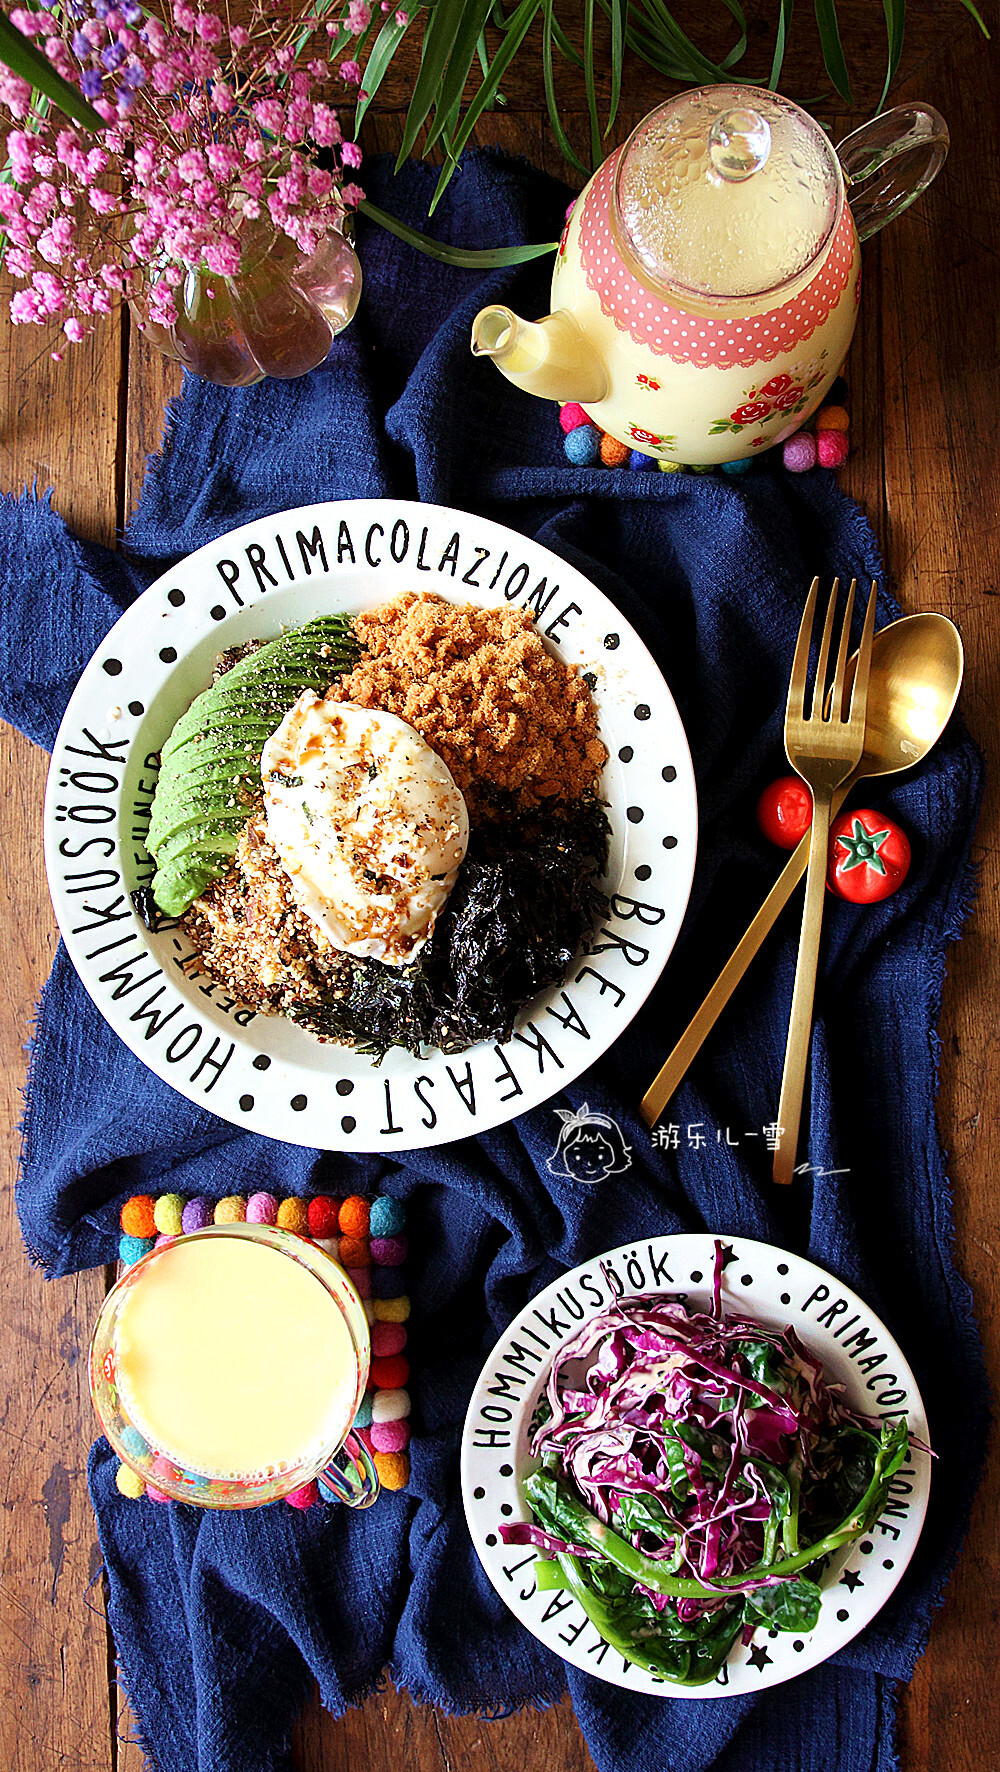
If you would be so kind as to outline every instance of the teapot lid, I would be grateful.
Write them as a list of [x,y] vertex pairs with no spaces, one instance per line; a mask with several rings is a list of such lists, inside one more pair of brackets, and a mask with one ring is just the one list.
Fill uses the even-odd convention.
[[817,123],[787,99],[761,88],[725,84],[685,92],[660,107],[639,124],[622,150],[614,182],[615,220],[638,263],[639,273],[667,293],[722,299],[753,296],[781,288],[804,273],[830,239],[839,216],[843,182],[834,150]]

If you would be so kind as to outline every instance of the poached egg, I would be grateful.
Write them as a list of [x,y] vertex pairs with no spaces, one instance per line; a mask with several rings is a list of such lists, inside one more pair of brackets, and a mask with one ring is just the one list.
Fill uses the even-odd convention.
[[447,766],[412,726],[394,714],[342,702],[327,702],[306,688],[262,749],[261,774],[268,835],[290,880],[293,899],[339,951],[397,966],[408,965],[426,944],[457,877],[469,841],[466,803]]

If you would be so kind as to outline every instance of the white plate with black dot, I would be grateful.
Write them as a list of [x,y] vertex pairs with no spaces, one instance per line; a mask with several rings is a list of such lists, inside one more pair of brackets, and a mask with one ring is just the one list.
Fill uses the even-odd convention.
[[[563,1660],[618,1687],[647,1694],[695,1700],[758,1692],[814,1667],[842,1648],[870,1622],[896,1588],[915,1550],[927,1508],[931,1458],[915,1447],[892,1482],[888,1503],[872,1531],[831,1559],[821,1580],[823,1599],[817,1626],[806,1634],[757,1630],[749,1644],[737,1643],[716,1679],[701,1687],[677,1686],[627,1661],[603,1639],[575,1599],[562,1589],[538,1592],[531,1568],[541,1553],[533,1547],[505,1545],[499,1533],[503,1523],[531,1519],[520,1485],[533,1466],[528,1447],[530,1421],[558,1347],[621,1294],[662,1294],[684,1300],[692,1310],[710,1310],[716,1239],[708,1234],[677,1234],[621,1247],[581,1265],[550,1285],[526,1307],[497,1343],[476,1385],[464,1426],[461,1461],[463,1500],[474,1546],[496,1591],[527,1629]],[[861,1298],[816,1264],[758,1241],[724,1238],[723,1310],[780,1329],[789,1323],[824,1367],[828,1379],[844,1383],[847,1401],[862,1413],[887,1418],[906,1417],[912,1438],[930,1445],[925,1411],[912,1373],[892,1335]]]
[[[686,908],[695,862],[698,814],[690,755],[676,706],[655,662],[636,633],[602,593],[552,552],[496,523],[447,508],[395,500],[342,501],[283,512],[232,531],[183,560],[138,598],[107,636],[79,680],[56,740],[45,803],[45,850],[50,890],[63,937],[81,979],[106,1020],[144,1063],[189,1099],[239,1126],[298,1144],[330,1149],[389,1152],[438,1144],[487,1130],[545,1102],[596,1060],[625,1029],[653,987],[670,955]],[[419,1059],[394,1048],[380,1065],[349,1047],[322,1043],[289,1021],[247,1010],[204,974],[182,929],[167,923],[151,932],[134,910],[131,895],[151,879],[152,861],[144,846],[161,747],[181,713],[208,683],[217,653],[251,638],[269,638],[327,612],[358,613],[402,592],[430,589],[456,602],[529,608],[547,647],[588,674],[609,759],[602,785],[613,833],[607,882],[613,912],[561,983],[531,1003],[506,1044],[484,1043],[457,1057],[434,1051]]]

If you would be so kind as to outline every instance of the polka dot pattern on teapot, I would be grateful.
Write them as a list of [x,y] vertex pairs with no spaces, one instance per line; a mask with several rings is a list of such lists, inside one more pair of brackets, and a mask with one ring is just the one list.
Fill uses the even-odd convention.
[[822,267],[795,298],[768,312],[735,320],[715,320],[673,307],[640,282],[622,261],[609,224],[617,157],[615,153],[595,177],[583,205],[578,243],[587,285],[598,298],[604,314],[640,344],[677,362],[722,368],[773,360],[807,339],[828,318],[848,287],[857,238],[847,204]]

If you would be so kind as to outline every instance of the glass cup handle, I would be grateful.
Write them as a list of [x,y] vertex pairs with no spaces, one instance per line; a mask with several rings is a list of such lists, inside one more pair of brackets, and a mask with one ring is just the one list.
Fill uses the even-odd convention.
[[886,111],[860,127],[838,144],[836,151],[847,181],[849,202],[859,238],[864,241],[902,213],[935,178],[949,151],[949,132],[942,116],[931,106],[905,105]]
[[380,1482],[371,1457],[363,1443],[353,1434],[348,1434],[340,1451],[320,1474],[320,1480],[325,1488],[333,1492],[336,1497],[350,1507],[365,1508],[371,1506],[379,1494]]

